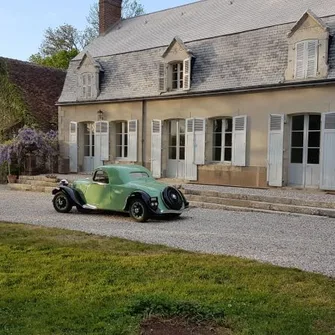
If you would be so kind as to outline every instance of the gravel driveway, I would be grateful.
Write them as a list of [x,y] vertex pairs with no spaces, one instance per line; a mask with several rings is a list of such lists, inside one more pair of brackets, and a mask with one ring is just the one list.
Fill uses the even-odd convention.
[[306,216],[294,216],[275,214],[233,212],[201,209],[192,209],[179,219],[172,221],[158,220],[141,224],[133,222],[129,217],[121,214],[79,214],[74,210],[69,214],[57,214],[51,205],[52,196],[48,194],[10,191],[4,186],[0,186],[0,221],[23,223],[76,230],[101,235],[119,237],[149,243],[156,243],[184,249],[192,251],[239,256],[271,263],[286,267],[294,267],[313,272],[318,272],[335,277],[335,220],[331,219]]

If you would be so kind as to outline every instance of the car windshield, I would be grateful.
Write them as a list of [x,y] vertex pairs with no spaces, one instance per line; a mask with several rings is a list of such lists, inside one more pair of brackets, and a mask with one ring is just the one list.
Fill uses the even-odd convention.
[[145,172],[131,172],[130,175],[130,177],[132,180],[137,179],[144,179],[142,178],[146,179],[149,178],[149,175]]

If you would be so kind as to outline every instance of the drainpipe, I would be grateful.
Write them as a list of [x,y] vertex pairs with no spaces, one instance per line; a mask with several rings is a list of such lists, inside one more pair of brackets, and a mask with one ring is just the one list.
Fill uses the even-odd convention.
[[142,100],[142,156],[141,160],[142,160],[141,164],[144,166],[145,166],[146,148],[146,140],[147,116],[147,102],[146,100]]

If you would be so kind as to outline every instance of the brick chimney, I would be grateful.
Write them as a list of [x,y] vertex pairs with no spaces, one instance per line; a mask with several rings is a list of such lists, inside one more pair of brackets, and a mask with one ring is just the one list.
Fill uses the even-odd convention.
[[105,33],[109,28],[121,20],[122,0],[99,0],[99,31],[100,35]]

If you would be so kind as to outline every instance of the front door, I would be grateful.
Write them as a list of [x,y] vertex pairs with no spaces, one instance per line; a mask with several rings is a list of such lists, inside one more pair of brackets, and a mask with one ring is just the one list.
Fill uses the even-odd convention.
[[185,120],[170,120],[168,125],[169,133],[169,149],[168,156],[167,177],[172,178],[185,179]]
[[94,123],[87,123],[85,124],[84,125],[84,172],[92,172],[94,169],[94,164],[95,146],[94,125]]
[[300,115],[292,116],[291,121],[291,146],[290,153],[289,176],[289,184],[293,186],[315,188],[319,187],[320,179],[320,149],[321,127],[321,115],[313,114],[308,115]]

